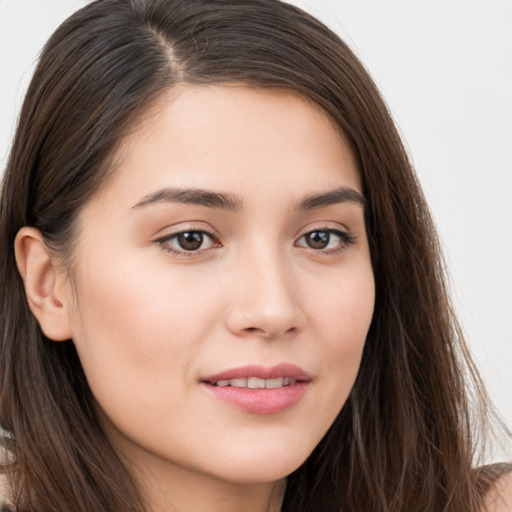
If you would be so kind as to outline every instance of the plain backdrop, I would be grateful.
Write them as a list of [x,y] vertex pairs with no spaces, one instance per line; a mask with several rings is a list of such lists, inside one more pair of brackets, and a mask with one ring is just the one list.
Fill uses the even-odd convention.
[[[292,1],[320,18],[345,39],[363,61],[380,88],[405,140],[437,222],[451,276],[451,292],[468,340],[493,399],[508,425],[512,425],[512,206],[512,0],[304,0]],[[52,32],[63,19],[88,2],[81,0],[0,0],[0,170],[4,167],[18,112],[39,51]]]

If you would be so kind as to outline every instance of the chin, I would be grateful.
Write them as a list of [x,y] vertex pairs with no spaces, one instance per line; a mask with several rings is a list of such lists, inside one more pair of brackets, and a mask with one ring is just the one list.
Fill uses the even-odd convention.
[[227,464],[220,468],[216,467],[216,473],[224,479],[239,484],[251,484],[277,481],[287,477],[301,466],[310,454],[312,449],[307,451],[290,448],[287,450],[276,450],[272,452],[268,450],[262,450],[258,453],[246,454],[238,453],[233,456],[227,456],[225,460]]

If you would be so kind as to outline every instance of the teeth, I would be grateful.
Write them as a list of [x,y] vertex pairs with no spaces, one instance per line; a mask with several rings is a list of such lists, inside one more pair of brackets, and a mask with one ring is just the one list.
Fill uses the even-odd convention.
[[258,378],[254,377],[251,377],[247,379],[247,386],[252,389],[264,389],[266,381],[263,379]]
[[273,389],[291,385],[297,381],[289,377],[283,377],[268,379],[263,379],[255,377],[250,377],[248,378],[244,378],[225,380],[220,380],[215,383],[216,386],[223,387],[231,386],[232,387],[255,389]]
[[271,389],[276,388],[283,387],[284,383],[284,378],[280,377],[282,378],[267,379],[266,382],[266,386],[264,387]]

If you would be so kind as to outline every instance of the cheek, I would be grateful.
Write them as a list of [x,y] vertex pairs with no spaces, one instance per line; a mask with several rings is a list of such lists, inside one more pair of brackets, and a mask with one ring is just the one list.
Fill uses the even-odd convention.
[[143,398],[156,403],[162,399],[161,393],[165,393],[192,378],[190,367],[218,316],[215,301],[206,293],[199,294],[185,277],[156,272],[151,265],[145,265],[132,261],[116,261],[113,265],[97,264],[92,260],[90,269],[83,267],[78,276],[78,301],[73,320],[75,344],[90,385],[98,400],[108,400],[117,394]]
[[[209,325],[208,313],[216,302],[203,289],[201,294],[196,288],[197,283],[191,283],[186,274],[182,275],[178,272],[158,272],[153,266],[129,260],[126,262],[118,261],[106,266],[104,262],[90,263],[89,268],[83,268],[79,282],[78,309],[77,320],[81,327],[97,337],[111,340],[115,345],[115,340],[124,339],[123,348],[129,349],[128,341],[131,340],[134,349],[142,351],[168,347],[171,337],[176,350],[189,344],[190,340],[198,337]],[[92,336],[88,336],[93,341]]]
[[329,341],[333,350],[350,352],[356,350],[364,343],[373,315],[375,296],[375,289],[373,273],[370,263],[363,260],[359,265],[351,267],[345,272],[341,272],[335,277],[325,282],[323,288],[317,289],[317,293],[308,300],[307,308],[310,312],[310,321],[323,331],[323,338]]
[[336,285],[332,284],[324,293],[315,297],[312,321],[319,333],[318,354],[321,359],[326,370],[323,384],[326,386],[326,399],[323,405],[327,414],[337,413],[345,402],[352,388],[358,372],[367,335],[373,315],[375,294],[373,274],[369,263],[345,276],[341,276]]

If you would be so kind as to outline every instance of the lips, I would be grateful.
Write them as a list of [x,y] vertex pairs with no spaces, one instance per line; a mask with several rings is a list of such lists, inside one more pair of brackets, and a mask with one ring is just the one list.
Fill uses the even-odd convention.
[[202,383],[204,387],[211,395],[246,412],[257,414],[275,414],[283,412],[299,402],[305,393],[312,377],[303,369],[290,363],[282,363],[271,367],[252,365],[230,369],[203,379]]
[[311,381],[311,376],[305,370],[293,364],[287,363],[282,363],[277,365],[269,367],[258,365],[251,365],[230,369],[206,378],[202,381],[212,384],[222,381],[237,379],[248,379],[252,377],[259,379],[267,380],[287,377],[296,381]]

